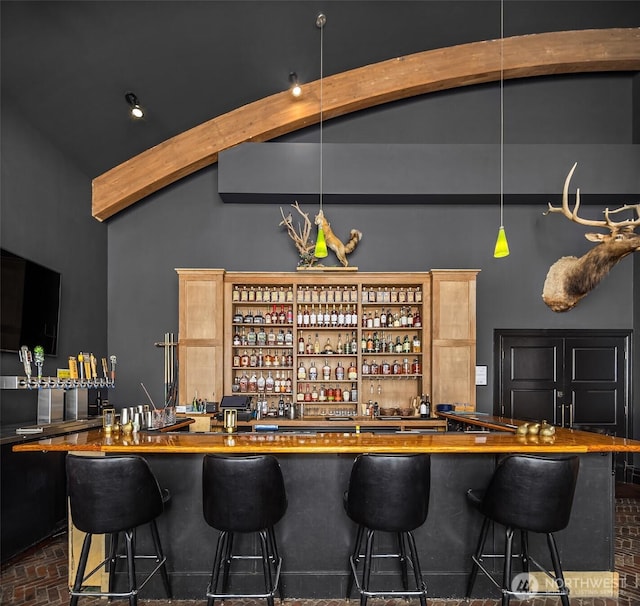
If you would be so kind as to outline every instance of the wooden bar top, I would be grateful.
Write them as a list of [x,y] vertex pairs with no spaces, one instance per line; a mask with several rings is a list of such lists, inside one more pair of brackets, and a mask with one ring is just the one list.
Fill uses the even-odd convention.
[[[251,432],[227,434],[223,433],[147,432],[125,435],[121,433],[104,434],[102,429],[98,429],[21,444],[14,446],[14,451],[78,451],[112,453],[162,454],[246,453],[298,454],[383,453],[426,453],[465,454],[525,452],[532,453],[640,452],[640,441],[614,437],[590,432],[558,428],[554,436],[520,436],[515,433],[516,420],[482,415],[482,423],[501,428],[505,431],[422,433],[403,431],[394,433],[346,432]],[[465,415],[464,421],[473,425],[473,419]]]

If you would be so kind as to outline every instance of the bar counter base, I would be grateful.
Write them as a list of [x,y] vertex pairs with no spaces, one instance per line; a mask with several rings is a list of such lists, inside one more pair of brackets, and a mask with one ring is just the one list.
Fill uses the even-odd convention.
[[[285,598],[344,599],[348,580],[348,560],[357,528],[344,513],[342,500],[354,458],[354,454],[277,454],[282,467],[288,498],[288,511],[275,529],[283,562],[281,579]],[[464,596],[471,560],[482,519],[466,502],[466,490],[485,486],[494,471],[496,454],[433,454],[432,458],[430,507],[426,523],[415,534],[429,598],[460,598]],[[204,599],[213,561],[217,532],[205,523],[202,512],[202,455],[158,455],[146,456],[161,486],[171,489],[172,501],[158,522],[168,564],[174,599]],[[602,578],[600,590],[607,590],[607,584],[612,585],[610,595],[616,595],[613,555],[614,527],[614,485],[611,453],[580,454],[581,465],[570,525],[556,536],[563,565],[569,577],[573,571],[580,571],[580,577]],[[257,568],[242,574],[232,574],[231,584],[237,579],[243,591],[261,590],[262,570]],[[485,579],[479,577],[474,592],[474,598],[499,598],[498,591]],[[530,537],[530,550],[547,566],[544,537]],[[164,598],[162,583],[153,581],[144,588],[142,598]],[[376,562],[375,575],[396,575],[394,562]],[[258,548],[248,536],[238,536],[239,548]],[[586,595],[576,591],[572,596]],[[124,582],[124,572],[118,580]],[[385,536],[380,545],[384,548]]]

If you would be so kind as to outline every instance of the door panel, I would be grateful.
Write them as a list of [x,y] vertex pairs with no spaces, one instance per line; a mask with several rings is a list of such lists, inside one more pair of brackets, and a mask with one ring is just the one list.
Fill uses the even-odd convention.
[[596,338],[566,338],[566,353],[567,359],[570,400],[564,402],[572,408],[570,412],[571,426],[578,428],[595,429],[612,435],[627,436],[626,411],[626,397],[627,389],[625,377],[626,371],[628,339],[622,337],[601,336]]
[[519,419],[528,420],[533,420],[544,419],[555,424],[555,412],[556,389],[538,390],[513,389],[511,392],[511,399],[506,416]]
[[495,413],[526,420],[547,420],[557,425],[602,432],[628,438],[629,365],[630,333],[621,331],[496,331],[496,365],[499,374],[497,383],[498,395]]
[[563,339],[545,337],[514,336],[502,339],[502,369],[504,380],[501,391],[502,396],[501,401],[505,403],[504,408],[500,413],[506,416],[526,420],[536,420],[545,419],[555,424],[559,422],[559,411],[556,407],[557,394],[562,388],[562,357]]

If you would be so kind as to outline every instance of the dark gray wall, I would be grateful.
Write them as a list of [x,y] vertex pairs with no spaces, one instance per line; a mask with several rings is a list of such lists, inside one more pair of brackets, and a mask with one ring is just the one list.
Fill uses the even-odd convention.
[[[478,364],[489,365],[489,386],[478,388],[478,407],[489,412],[493,401],[492,339],[495,328],[595,328],[628,329],[633,327],[633,264],[629,258],[618,265],[600,286],[568,314],[552,313],[541,300],[542,285],[549,266],[561,256],[584,253],[591,246],[584,237],[585,229],[557,216],[543,217],[544,206],[514,206],[505,209],[505,223],[511,249],[510,257],[498,261],[491,256],[499,222],[498,198],[493,206],[477,206],[469,205],[330,205],[324,209],[338,235],[344,237],[353,226],[364,232],[364,239],[349,261],[364,271],[411,271],[438,268],[478,268]],[[177,267],[205,267],[232,270],[295,271],[298,256],[288,236],[279,227],[279,205],[223,203],[217,193],[218,167],[214,165],[160,192],[109,220],[109,349],[119,355],[118,387],[111,396],[117,406],[144,402],[141,380],[155,399],[162,400],[163,362],[162,352],[152,344],[168,332],[177,332]],[[553,155],[553,143],[632,143],[632,77],[626,73],[552,78],[505,84],[505,140],[510,143],[546,143]],[[372,142],[386,143],[499,142],[499,87],[489,85],[430,95],[330,121],[324,124],[324,141],[337,143]],[[317,127],[282,138],[287,141],[318,141]],[[599,166],[580,164],[580,171],[597,171]],[[576,173],[573,186],[580,185],[580,172]],[[555,202],[559,202],[562,185],[560,181]],[[600,209],[590,208],[593,217]]]
[[[46,356],[43,374],[55,375],[57,367],[68,367],[67,357],[82,351],[92,351],[98,356],[107,355],[107,228],[90,216],[91,181],[39,132],[25,122],[13,105],[3,97],[2,112],[1,169],[1,245],[8,250],[60,272],[62,277],[59,343],[57,356]],[[0,415],[3,424],[36,421],[37,393],[2,391]],[[17,354],[2,352],[0,362],[2,375],[23,375],[24,371]]]

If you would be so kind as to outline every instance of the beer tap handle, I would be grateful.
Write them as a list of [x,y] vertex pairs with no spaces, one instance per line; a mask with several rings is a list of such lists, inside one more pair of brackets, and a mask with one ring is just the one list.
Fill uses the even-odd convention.
[[84,379],[84,356],[82,352],[80,352],[77,357],[78,364],[80,375],[80,380],[83,381]]
[[92,371],[91,367],[90,356],[88,353],[84,352],[83,354],[84,366],[84,373],[87,380],[87,381],[91,381],[92,375]]
[[97,378],[97,362],[96,358],[92,352],[90,355],[90,357],[91,375],[92,379],[96,380]]
[[68,359],[69,369],[69,378],[73,380],[77,380],[78,378],[78,370],[77,361],[75,357],[71,356],[70,355]]
[[112,355],[110,356],[111,368],[111,378],[112,382],[115,382],[115,369],[117,361],[116,355]]
[[31,363],[32,361],[32,355],[30,351],[27,346],[22,346],[19,353],[20,360],[23,364],[26,376],[28,381],[30,380],[32,373]]
[[102,369],[103,375],[105,380],[108,380],[109,377],[107,360],[106,357],[102,357],[101,361],[102,365]]
[[39,345],[35,346],[33,351],[34,355],[35,362],[37,369],[38,380],[41,380],[42,376],[42,372],[44,361],[44,348]]

